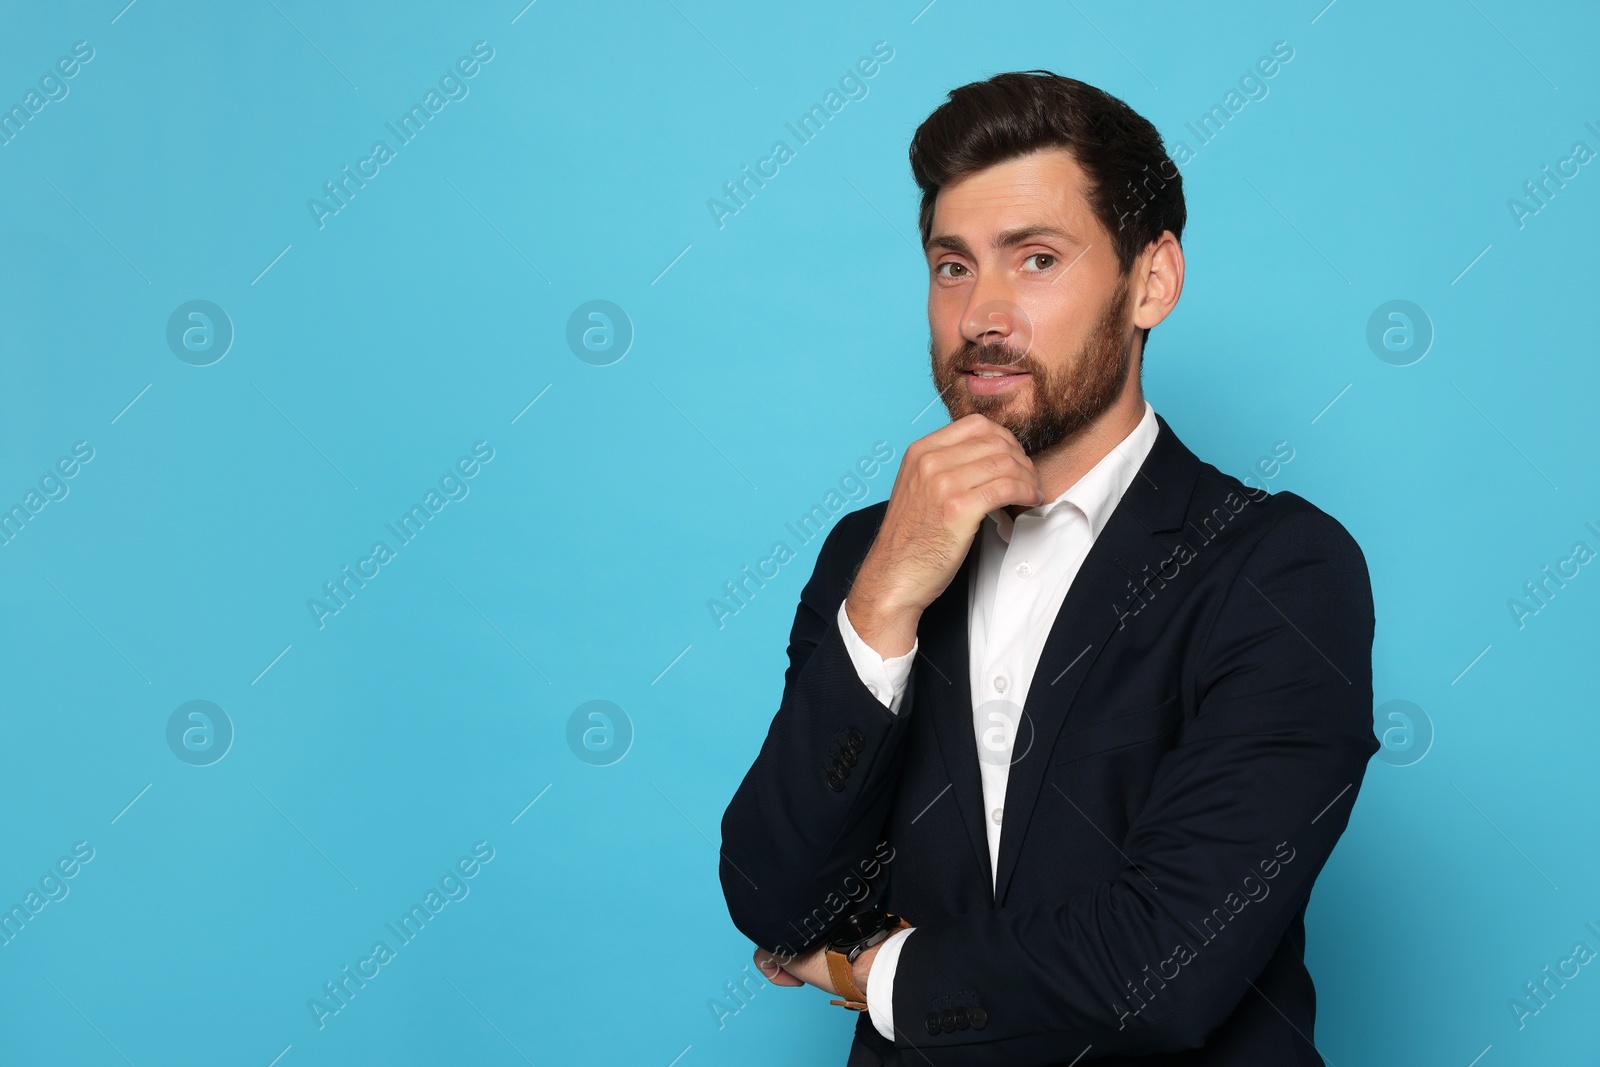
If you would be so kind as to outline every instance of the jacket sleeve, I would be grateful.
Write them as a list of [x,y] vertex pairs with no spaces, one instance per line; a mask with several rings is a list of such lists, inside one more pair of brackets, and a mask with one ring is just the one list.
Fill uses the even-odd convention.
[[1203,643],[1194,683],[1196,702],[1176,746],[1160,759],[1145,806],[1134,816],[1122,846],[1128,862],[1117,877],[1051,906],[999,908],[929,920],[906,940],[895,977],[894,1018],[919,1021],[939,995],[958,989],[976,990],[987,1012],[986,1026],[930,1035],[900,1022],[896,1044],[921,1049],[941,1064],[1070,1062],[1092,1044],[1092,1056],[1157,1054],[1198,1047],[1236,1008],[1281,942],[1348,821],[1369,758],[1379,747],[1372,728],[1371,651],[1375,620],[1369,578],[1361,550],[1337,521],[1303,503],[1264,533],[1234,574]]
[[[733,924],[758,945],[778,953],[801,952],[814,945],[834,922],[877,895],[882,864],[893,856],[882,836],[898,773],[906,722],[869,691],[852,661],[836,617],[871,540],[862,511],[844,515],[826,537],[809,581],[803,588],[792,625],[782,699],[757,756],[728,805],[721,824],[720,880]],[[901,708],[911,699],[909,685]]]

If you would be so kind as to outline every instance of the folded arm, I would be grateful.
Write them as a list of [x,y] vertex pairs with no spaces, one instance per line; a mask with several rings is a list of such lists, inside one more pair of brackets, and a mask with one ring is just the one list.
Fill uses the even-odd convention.
[[847,558],[843,547],[863,535],[850,529],[863,513],[844,515],[825,539],[812,575],[802,591],[791,631],[783,697],[757,757],[723,815],[720,879],[734,925],[758,945],[782,954],[813,948],[828,927],[875,895],[874,882],[891,852],[883,839],[906,726],[896,712],[910,691],[910,655],[878,664],[881,676],[859,670],[837,617],[861,557]]

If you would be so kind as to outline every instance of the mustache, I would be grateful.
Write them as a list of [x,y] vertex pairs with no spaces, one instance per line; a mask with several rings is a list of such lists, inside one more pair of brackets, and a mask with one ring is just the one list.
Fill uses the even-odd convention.
[[965,373],[982,364],[1007,368],[1022,373],[1036,373],[1039,369],[1036,361],[1025,351],[1016,349],[1006,344],[980,344],[968,341],[953,352],[946,362],[947,368],[954,373]]

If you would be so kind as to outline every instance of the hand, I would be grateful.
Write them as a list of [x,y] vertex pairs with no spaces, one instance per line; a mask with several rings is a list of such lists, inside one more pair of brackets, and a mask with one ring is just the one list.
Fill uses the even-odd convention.
[[[841,995],[834,985],[828,970],[825,946],[799,956],[789,957],[777,956],[757,946],[753,958],[758,970],[775,985],[788,986],[811,985],[837,997]],[[866,994],[872,962],[881,946],[881,942],[864,950],[851,965],[853,979],[858,989]]]
[[798,956],[777,956],[763,948],[756,947],[753,959],[761,973],[775,985],[790,986],[813,985],[837,996],[827,968],[824,947]]
[[883,523],[858,572],[847,599],[847,612],[854,629],[868,645],[887,659],[910,652],[922,611],[946,589],[962,562],[986,513],[1011,503],[1031,507],[1045,502],[1040,480],[1032,462],[1007,428],[975,412],[908,445],[893,486]]

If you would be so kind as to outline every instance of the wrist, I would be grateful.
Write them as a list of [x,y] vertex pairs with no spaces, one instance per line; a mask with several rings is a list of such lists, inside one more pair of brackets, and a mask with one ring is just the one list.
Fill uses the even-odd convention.
[[910,925],[905,919],[876,905],[872,905],[855,912],[841,920],[827,936],[825,957],[832,988],[839,996],[830,1002],[859,1012],[868,1010],[866,983],[879,946],[895,933]]
[[851,625],[861,639],[884,659],[896,658],[910,652],[916,642],[917,630],[923,608],[919,606],[899,604],[858,587],[852,589],[846,600],[846,611]]
[[876,542],[869,550],[858,567],[851,584],[850,594],[871,602],[885,612],[900,613],[907,611],[920,611],[925,605],[917,600],[919,591],[912,582],[909,586],[906,580],[909,576],[905,566],[887,557]]
[[852,976],[859,990],[864,994],[868,991],[868,985],[872,964],[883,943],[881,942],[866,948],[851,965]]

